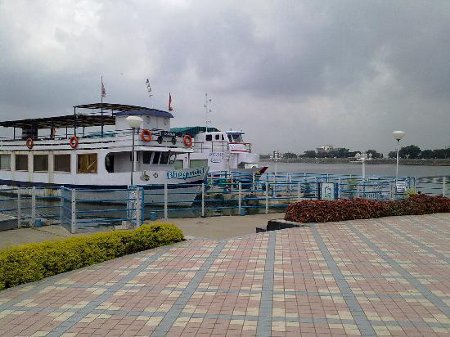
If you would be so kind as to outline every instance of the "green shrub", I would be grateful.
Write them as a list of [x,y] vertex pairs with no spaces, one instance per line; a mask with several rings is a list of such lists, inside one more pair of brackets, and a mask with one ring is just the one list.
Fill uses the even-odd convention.
[[38,280],[46,277],[65,272],[125,255],[181,241],[184,239],[182,231],[173,225],[161,223],[155,223],[150,225],[145,225],[135,230],[116,231],[79,236],[66,239],[27,244],[0,250],[0,290],[21,284]]
[[421,194],[417,194],[403,200],[387,201],[383,201],[364,199],[344,199],[331,201],[321,200],[304,200],[290,205],[287,210],[284,218],[289,221],[302,222],[323,222],[370,218],[374,218],[386,216],[407,215],[414,215],[444,212],[450,212],[450,199],[442,196],[429,196]]

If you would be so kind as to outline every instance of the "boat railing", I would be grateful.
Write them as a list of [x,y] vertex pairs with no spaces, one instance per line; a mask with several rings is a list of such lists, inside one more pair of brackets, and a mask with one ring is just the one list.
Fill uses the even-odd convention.
[[194,141],[193,143],[193,147],[196,151],[201,153],[218,152],[226,152],[229,150],[227,141],[209,141],[205,142],[201,141]]
[[237,142],[230,142],[229,145],[230,152],[246,152],[250,153],[251,151],[251,143],[247,143],[241,142],[243,143]]
[[[32,148],[47,149],[54,147],[61,149],[70,146],[73,136],[77,137],[76,142],[77,146],[85,145],[86,146],[96,146],[101,145],[105,142],[117,141],[126,144],[131,143],[132,129],[124,129],[122,130],[113,130],[86,132],[81,131],[76,133],[72,132],[64,134],[57,133],[52,136],[32,137],[30,143],[29,138],[18,137],[0,140],[0,145],[6,150],[27,150]],[[183,141],[183,138],[167,131],[160,129],[155,129],[149,130],[151,135],[145,142],[140,135],[142,130],[136,129],[134,136],[137,145],[148,144],[154,146],[177,146],[186,147]]]

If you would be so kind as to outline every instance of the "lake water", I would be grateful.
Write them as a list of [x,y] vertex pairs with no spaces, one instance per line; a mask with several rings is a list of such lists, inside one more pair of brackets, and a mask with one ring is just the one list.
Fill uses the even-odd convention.
[[[269,166],[269,172],[274,172],[277,165],[277,172],[306,173],[319,173],[342,174],[362,175],[362,164],[358,163],[317,164],[313,163],[286,163],[262,162],[259,166]],[[430,176],[446,176],[450,175],[450,166],[431,166],[409,165],[399,165],[399,176],[419,177]],[[366,176],[395,176],[396,172],[396,164],[365,164]]]

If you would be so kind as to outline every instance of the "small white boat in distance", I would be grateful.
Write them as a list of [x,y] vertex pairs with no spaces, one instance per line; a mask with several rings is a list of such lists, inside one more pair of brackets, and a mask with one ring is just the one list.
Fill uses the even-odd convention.
[[268,167],[259,167],[259,155],[252,152],[252,144],[244,141],[243,136],[245,134],[241,131],[221,131],[215,127],[194,126],[192,127],[182,127],[172,128],[171,131],[180,136],[189,136],[193,138],[193,153],[189,153],[177,158],[183,159],[182,167],[196,167],[208,165],[210,174],[214,175],[221,172],[234,172],[251,173],[256,172],[262,174]]
[[[191,204],[207,174],[207,165],[193,168],[175,169],[176,158],[192,153],[192,139],[188,136],[181,137],[170,131],[170,119],[174,117],[168,112],[139,106],[105,103],[94,103],[74,106],[74,114],[53,117],[24,119],[0,122],[0,126],[13,128],[13,136],[9,139],[0,139],[0,184],[12,186],[35,186],[54,189],[62,186],[78,189],[122,189],[132,185],[141,186],[145,191],[145,202],[161,204],[164,197],[162,191],[166,185],[171,190],[180,191],[183,198],[182,205]],[[130,128],[127,119],[130,115],[142,118],[139,128]],[[177,203],[177,199],[170,202]],[[133,156],[135,160],[133,169]]]

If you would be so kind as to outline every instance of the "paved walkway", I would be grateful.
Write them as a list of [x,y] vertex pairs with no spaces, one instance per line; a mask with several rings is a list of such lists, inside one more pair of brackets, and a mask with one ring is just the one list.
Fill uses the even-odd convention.
[[246,235],[240,238],[218,240],[206,239],[194,239],[172,246],[144,252],[57,276],[41,281],[0,292],[0,336],[361,336],[450,336],[450,214],[435,215],[396,217],[314,225],[275,232]]

